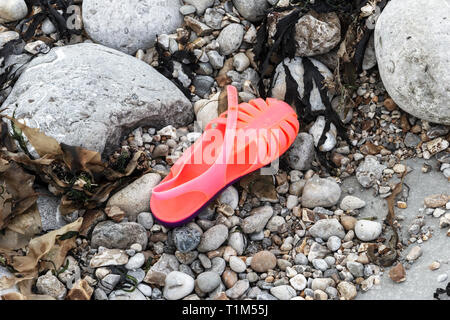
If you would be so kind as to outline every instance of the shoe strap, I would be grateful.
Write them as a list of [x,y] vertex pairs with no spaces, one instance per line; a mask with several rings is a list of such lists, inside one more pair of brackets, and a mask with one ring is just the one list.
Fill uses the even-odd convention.
[[156,186],[153,190],[152,197],[154,196],[162,200],[166,200],[173,199],[187,192],[194,191],[201,192],[208,196],[216,189],[218,180],[223,186],[227,183],[226,179],[227,161],[232,155],[234,148],[238,115],[238,94],[236,88],[233,86],[227,86],[228,102],[227,120],[223,144],[215,163],[206,171],[199,176],[183,184],[165,191],[158,191],[158,189],[162,188],[167,184],[171,184],[173,180]]

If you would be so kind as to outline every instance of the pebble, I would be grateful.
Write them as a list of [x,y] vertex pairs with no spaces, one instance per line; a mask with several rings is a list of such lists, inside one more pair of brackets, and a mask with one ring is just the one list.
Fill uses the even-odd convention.
[[311,261],[314,259],[319,258],[324,258],[329,252],[329,250],[325,247],[316,242],[314,242],[311,246],[308,255],[308,260]]
[[359,239],[363,241],[372,241],[378,238],[380,235],[382,231],[382,226],[379,222],[366,220],[360,220],[356,222],[355,227],[355,233],[358,238]]
[[145,271],[139,268],[137,269],[128,271],[127,274],[128,275],[134,277],[136,279],[137,283],[141,283],[144,279],[146,274]]
[[328,239],[327,244],[327,248],[332,251],[336,251],[340,248],[341,244],[341,240],[339,237],[335,236],[330,236]]
[[219,274],[215,272],[204,272],[197,276],[196,283],[199,289],[204,293],[208,293],[212,291],[218,287],[221,281]]
[[225,291],[227,297],[231,298],[232,299],[237,299],[245,293],[249,288],[249,281],[246,279],[242,280],[240,280],[235,283],[233,287]]
[[345,215],[340,217],[340,222],[346,231],[353,230],[354,230],[355,226],[357,222],[357,219],[351,216],[350,216]]
[[296,294],[295,290],[290,286],[288,285],[279,285],[281,286],[276,286],[270,289],[270,293],[274,296],[280,300],[289,300],[297,295]]
[[419,258],[422,254],[422,250],[420,246],[416,246],[412,247],[406,257],[407,260],[410,261],[414,261]]
[[306,170],[310,169],[315,156],[314,137],[308,133],[302,132],[297,137],[287,153],[287,160],[290,167],[297,170]]
[[186,15],[192,14],[196,12],[196,8],[194,6],[190,5],[185,5],[181,6],[179,10],[181,14]]
[[446,195],[442,194],[437,194],[433,195],[425,197],[424,202],[424,203],[427,208],[436,208],[445,206],[449,199],[450,198]]
[[366,204],[367,203],[363,200],[357,197],[353,196],[345,196],[342,200],[340,206],[341,209],[345,211],[351,211],[357,209],[363,208]]
[[28,9],[26,4],[24,0],[3,0],[0,4],[0,22],[1,24],[10,22],[20,20],[26,17],[28,13]]
[[126,212],[126,214],[130,221],[134,221],[139,213],[146,212],[150,212],[150,207],[149,196],[151,196],[151,191],[161,180],[161,175],[154,173],[148,173],[139,178],[112,196],[107,203],[107,207],[117,206]]
[[283,225],[285,225],[286,222],[284,218],[280,216],[273,216],[269,221],[266,226],[266,229],[270,231],[275,233],[278,232]]
[[402,282],[406,280],[406,271],[402,264],[401,263],[397,263],[394,267],[391,268],[389,272],[389,276],[394,282],[398,283]]
[[298,265],[307,265],[308,263],[308,258],[302,253],[297,253],[294,259],[295,264]]
[[246,265],[244,261],[240,258],[235,256],[231,256],[229,262],[230,268],[237,273],[241,273],[245,271],[246,269]]
[[244,235],[240,232],[236,231],[232,231],[229,236],[228,241],[228,245],[230,246],[236,251],[237,255],[242,255],[244,252],[246,245],[247,240],[246,239]]
[[102,1],[88,0],[83,0],[82,17],[84,26],[87,33],[91,39],[106,46],[111,47],[129,54],[133,54],[139,49],[147,49],[154,45],[157,35],[174,33],[177,28],[181,27],[183,21],[183,17],[180,13],[181,2],[177,0],[166,0],[163,2],[154,1],[144,4],[138,0],[128,0],[126,3],[119,0],[110,1],[106,3]]
[[100,280],[104,278],[106,276],[111,273],[111,270],[107,268],[102,267],[95,269],[95,274],[96,278]]
[[147,297],[151,297],[152,295],[152,288],[145,284],[141,283],[139,284],[138,284],[137,288],[143,295]]
[[436,208],[433,212],[433,217],[438,218],[445,214],[446,211],[445,210],[440,208]]
[[97,300],[108,300],[108,297],[106,293],[100,288],[96,288],[94,292],[94,299]]
[[296,290],[301,291],[305,289],[307,284],[307,281],[304,275],[300,274],[298,274],[289,280],[289,281],[292,287]]
[[341,239],[343,239],[345,235],[345,232],[343,227],[338,220],[333,218],[334,219],[322,219],[318,221],[309,229],[309,233],[315,238],[320,238],[326,241],[332,236],[335,236]]
[[146,259],[145,258],[144,254],[140,253],[138,253],[131,257],[125,266],[126,269],[130,270],[134,270],[139,268],[144,265]]
[[153,226],[154,222],[152,214],[149,212],[142,212],[138,214],[137,218],[137,222],[142,225],[145,229],[150,230]]
[[37,289],[40,294],[48,295],[58,300],[62,300],[65,298],[67,291],[66,287],[49,271],[46,274],[41,276],[37,279],[36,286]]
[[144,282],[151,284],[155,284],[159,286],[163,286],[165,282],[166,277],[170,272],[179,270],[179,263],[175,256],[167,253],[163,253],[159,259],[150,269],[147,273]]
[[376,181],[381,179],[383,174],[383,170],[386,169],[386,166],[379,163],[378,159],[374,156],[368,155],[365,159],[358,167],[356,171],[356,176],[358,181],[363,187],[368,188],[374,185]]
[[211,50],[207,52],[207,53],[209,60],[210,63],[213,68],[218,70],[222,68],[224,64],[224,57],[218,52],[214,50]]
[[224,190],[220,195],[219,197],[219,201],[223,204],[227,204],[228,205],[234,210],[238,207],[239,199],[238,191],[232,186],[230,186]]
[[222,11],[216,8],[207,8],[204,15],[204,20],[205,24],[212,28],[217,30],[222,28],[221,27],[222,21],[224,15]]
[[363,277],[364,275],[364,267],[361,263],[353,261],[348,261],[346,265],[351,274],[356,277]]
[[219,274],[220,276],[224,272],[226,265],[226,263],[224,259],[219,257],[214,257],[216,258],[213,258],[211,262],[212,262],[211,270],[209,271],[213,271]]
[[105,266],[118,265],[125,265],[128,261],[128,257],[124,250],[116,249],[107,249],[103,247],[99,247],[98,252],[91,259],[89,265],[92,268],[97,268]]
[[341,28],[339,19],[335,12],[321,14],[311,13],[303,15],[298,21],[295,26],[295,40],[297,43],[297,47],[296,56],[313,56],[326,53],[332,50],[339,42],[341,38]]
[[242,17],[251,22],[255,22],[259,21],[263,19],[265,15],[265,11],[268,7],[267,0],[233,0],[233,4],[236,9]]
[[220,33],[217,39],[219,45],[221,55],[228,55],[236,51],[241,45],[243,39],[244,33],[244,28],[241,24],[233,23],[225,27]]
[[242,72],[250,66],[250,61],[246,54],[241,52],[239,53],[237,53],[233,58],[233,65],[237,72]]
[[185,297],[191,293],[194,289],[195,282],[192,277],[184,273],[177,271],[173,271],[166,275],[163,293],[165,298],[168,300],[179,300]]
[[129,292],[122,290],[117,290],[112,292],[109,296],[109,300],[147,300],[145,296],[138,290],[135,290],[131,292]]
[[316,175],[308,180],[306,184],[303,189],[302,200],[302,205],[307,208],[324,207],[330,207],[336,204],[340,198],[341,192],[341,188],[336,182],[331,179],[320,178]]
[[199,230],[185,226],[174,229],[172,234],[175,245],[180,252],[185,253],[189,252],[197,248],[200,243],[202,234]]
[[44,34],[49,35],[55,32],[56,32],[56,28],[53,23],[52,23],[50,19],[46,18],[43,22],[41,26],[41,29]]
[[252,210],[250,213],[251,215],[243,220],[241,224],[242,231],[245,233],[254,233],[262,231],[273,214],[273,208],[270,206],[264,206]]
[[147,233],[144,227],[137,223],[132,222],[116,223],[108,221],[98,223],[92,232],[91,245],[93,248],[97,248],[101,246],[113,249],[128,249],[133,243],[139,243],[144,248],[146,248],[148,240]]
[[228,228],[222,224],[218,224],[209,229],[202,234],[201,240],[197,248],[198,252],[205,252],[215,250],[221,246],[228,238]]
[[325,291],[327,287],[332,286],[334,286],[334,281],[330,278],[314,278],[311,283],[311,289],[314,290],[320,290]]
[[277,261],[275,255],[269,251],[260,251],[255,254],[252,258],[251,263],[251,267],[254,271],[262,273],[262,272],[266,272],[271,269],[274,269],[277,263]]
[[[331,151],[335,147],[337,142],[336,138],[337,134],[337,130],[333,123],[331,124],[330,129],[325,135],[326,139],[323,144],[319,146],[319,150],[325,152]],[[310,128],[309,132],[313,137],[315,146],[317,147],[325,127],[326,122],[324,116],[319,116],[316,120],[312,127]]]
[[314,259],[313,258],[312,263],[314,267],[315,268],[322,271],[326,271],[328,269],[328,265],[327,262],[323,259]]
[[440,267],[440,263],[438,261],[434,261],[434,263],[433,261],[429,267],[429,269],[433,271],[439,269]]
[[446,274],[441,274],[437,277],[437,281],[439,282],[443,282],[447,280],[448,279],[448,275]]
[[184,0],[185,3],[190,5],[194,6],[198,15],[203,15],[206,9],[214,5],[214,0]]
[[234,285],[238,280],[237,274],[233,271],[228,269],[224,271],[222,275],[222,279],[226,287],[226,288],[230,288],[234,286]]
[[351,300],[355,298],[357,294],[357,292],[356,287],[351,283],[346,281],[342,281],[338,284],[337,288],[338,292],[339,292],[340,296],[346,300]]
[[100,285],[103,290],[107,293],[110,293],[115,287],[119,282],[121,278],[120,275],[116,274],[108,274],[100,281]]

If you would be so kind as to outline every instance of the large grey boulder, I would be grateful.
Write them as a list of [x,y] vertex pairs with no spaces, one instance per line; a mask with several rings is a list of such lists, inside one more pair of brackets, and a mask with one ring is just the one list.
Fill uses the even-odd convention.
[[417,0],[392,0],[387,5],[378,19],[375,29],[375,50],[381,77],[388,93],[403,110],[419,118],[438,123],[450,125],[450,54],[450,0],[431,0],[427,1]]
[[147,125],[159,128],[170,124],[175,126],[186,125],[192,122],[194,115],[191,103],[175,85],[147,64],[121,52],[97,44],[84,43],[52,49],[47,55],[38,57],[31,61],[16,83],[11,93],[1,107],[7,109],[7,114],[11,115],[15,109],[15,118],[25,119],[30,126],[39,128],[48,135],[54,137],[59,141],[71,145],[76,145],[100,152],[110,153],[118,144],[122,136],[140,125]]
[[177,28],[181,27],[183,21],[183,17],[180,13],[181,1],[175,0],[84,0],[82,7],[82,14],[84,26],[87,33],[93,40],[106,46],[131,54],[135,52],[139,49],[146,49],[151,47],[155,42],[157,35],[173,33]]

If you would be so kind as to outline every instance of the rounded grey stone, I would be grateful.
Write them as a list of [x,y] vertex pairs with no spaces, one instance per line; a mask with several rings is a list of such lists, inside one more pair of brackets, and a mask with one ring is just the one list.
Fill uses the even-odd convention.
[[201,232],[196,229],[188,227],[182,227],[174,229],[173,234],[173,239],[177,248],[180,252],[185,253],[189,252],[195,249],[199,245],[201,237]]
[[237,273],[241,273],[245,271],[246,269],[246,265],[244,261],[238,257],[236,256],[231,256],[229,262],[230,268]]
[[193,278],[188,275],[178,271],[172,271],[166,276],[165,280],[165,284],[163,292],[164,296],[167,300],[179,300],[190,294],[194,289],[195,282]]
[[241,24],[233,23],[224,28],[219,35],[217,39],[219,46],[221,55],[228,55],[236,51],[241,45],[243,39],[244,33],[244,28]]
[[318,221],[309,229],[309,233],[316,238],[320,238],[324,240],[328,240],[331,236],[335,236],[341,239],[343,239],[345,235],[345,232],[343,227],[338,220],[333,218],[334,219],[322,219]]
[[372,241],[378,238],[380,235],[382,231],[382,224],[376,221],[363,220],[359,220],[355,225],[355,233],[358,238],[359,239],[363,241]]
[[142,225],[145,229],[150,230],[152,227],[154,223],[154,220],[152,214],[149,212],[142,212],[138,214],[137,218],[137,222]]
[[241,16],[247,20],[252,22],[256,22],[262,20],[265,15],[265,11],[268,7],[267,0],[233,0],[233,4]]
[[220,194],[219,199],[220,202],[228,205],[234,210],[236,209],[238,205],[239,199],[238,191],[232,186],[230,186],[227,188]]
[[315,149],[313,136],[307,133],[303,132],[298,134],[298,135],[294,142],[288,151],[287,156],[287,160],[291,168],[298,170],[306,170],[310,169],[315,156]]
[[140,253],[138,253],[131,257],[125,266],[126,269],[131,270],[137,269],[144,265],[145,261],[145,257],[144,254]]
[[314,267],[315,268],[322,271],[326,271],[328,269],[328,265],[327,262],[323,259],[314,259],[313,258],[312,263]]
[[208,272],[204,272],[199,275],[198,276],[196,280],[197,285],[200,290],[205,293],[208,293],[212,291],[219,286],[219,285],[221,281],[219,274],[215,272],[207,271]]
[[97,224],[92,233],[91,244],[92,248],[97,248],[101,246],[112,249],[128,249],[133,243],[139,243],[145,249],[147,245],[148,239],[146,230],[140,224],[132,222],[119,223],[115,223],[111,221],[105,221]]
[[308,259],[303,253],[299,253],[295,256],[294,260],[295,264],[300,265],[307,265],[308,263]]
[[0,3],[0,22],[1,24],[22,19],[25,18],[28,12],[28,8],[26,2],[23,0],[2,0]]
[[341,188],[334,180],[325,178],[321,178],[316,175],[309,179],[303,188],[302,199],[302,205],[307,208],[324,207],[330,207],[336,204],[340,198],[341,192]]
[[227,240],[228,236],[228,229],[224,224],[219,224],[214,226],[203,233],[200,243],[196,249],[200,252],[205,252],[217,249]]
[[332,236],[328,238],[327,245],[328,249],[334,252],[335,251],[336,251],[340,248],[341,244],[341,240],[339,237],[335,236]]

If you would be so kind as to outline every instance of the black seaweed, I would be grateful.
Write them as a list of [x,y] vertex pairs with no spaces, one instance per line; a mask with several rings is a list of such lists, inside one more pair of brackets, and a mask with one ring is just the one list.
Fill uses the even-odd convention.
[[198,68],[197,60],[194,54],[190,51],[185,50],[181,50],[177,51],[171,55],[163,49],[163,47],[157,42],[155,46],[158,54],[158,66],[154,68],[168,79],[169,79],[180,89],[187,98],[192,98],[192,94],[188,88],[184,87],[182,83],[178,79],[173,77],[174,65],[174,61],[181,63],[183,71],[189,78],[193,82],[195,75],[194,71]]
[[[26,31],[22,34],[22,38],[26,41],[32,38],[35,34],[37,27],[47,18],[53,23],[57,30],[57,31],[61,38],[69,38],[72,34],[79,35],[82,33],[82,29],[68,28],[67,20],[73,15],[68,10],[71,5],[73,5],[73,0],[25,0],[30,9],[34,6],[40,7],[41,11],[38,13],[28,18],[24,19],[21,24],[31,22]],[[62,14],[57,11],[61,9]]]

